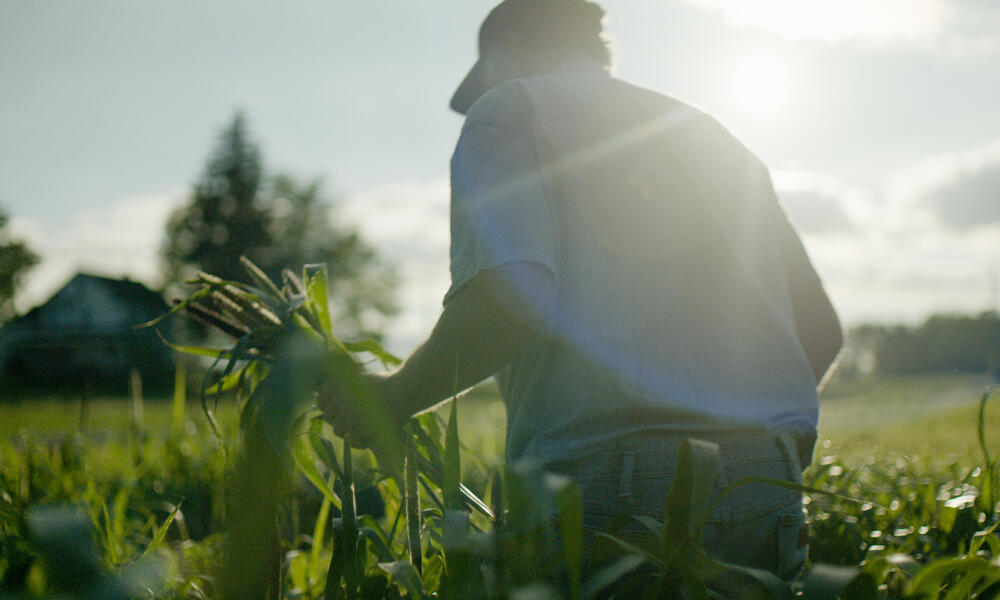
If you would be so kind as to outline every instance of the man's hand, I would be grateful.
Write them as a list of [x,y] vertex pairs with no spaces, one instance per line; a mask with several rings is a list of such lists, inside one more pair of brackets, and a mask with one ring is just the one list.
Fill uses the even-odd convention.
[[323,418],[332,424],[336,436],[344,437],[350,435],[351,445],[357,448],[365,448],[376,445],[381,436],[400,436],[408,415],[404,415],[394,407],[393,399],[388,391],[388,376],[363,373],[347,386],[338,381],[328,380],[318,392],[317,405],[323,412]]

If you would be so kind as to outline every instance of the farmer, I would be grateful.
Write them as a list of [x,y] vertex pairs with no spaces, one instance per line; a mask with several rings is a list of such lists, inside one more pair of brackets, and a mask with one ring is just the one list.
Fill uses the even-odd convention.
[[[479,31],[479,59],[455,93],[450,106],[467,117],[451,163],[451,287],[444,297],[444,310],[428,339],[390,376],[370,376],[375,396],[388,404],[399,422],[495,374],[508,409],[506,460],[532,459],[576,479],[583,491],[586,527],[597,530],[619,513],[661,518],[678,447],[687,436],[719,444],[722,458],[719,488],[748,475],[798,481],[811,458],[818,414],[817,387],[843,343],[838,319],[797,235],[777,201],[766,166],[712,117],[673,98],[612,78],[609,50],[602,36],[603,9],[584,0],[505,0],[490,12]],[[801,569],[806,553],[800,493],[779,487],[757,484],[737,488],[712,516],[705,533],[706,547],[718,558],[792,577]],[[325,411],[339,432],[352,427],[347,405],[331,401]]]

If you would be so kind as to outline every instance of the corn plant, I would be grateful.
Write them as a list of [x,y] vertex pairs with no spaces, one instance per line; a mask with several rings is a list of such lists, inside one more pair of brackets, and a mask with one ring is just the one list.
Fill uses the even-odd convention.
[[[385,408],[377,405],[362,383],[359,354],[367,354],[388,365],[399,362],[373,340],[347,344],[334,337],[328,303],[326,267],[308,268],[301,279],[286,270],[281,288],[246,259],[244,263],[255,287],[227,281],[200,272],[195,281],[201,287],[175,307],[236,338],[232,348],[200,348],[175,346],[178,350],[213,357],[222,368],[220,375],[204,384],[204,398],[232,391],[242,398],[241,447],[232,479],[228,517],[230,569],[220,577],[226,595],[234,597],[277,597],[281,594],[282,556],[276,521],[281,501],[287,490],[291,462],[323,495],[322,515],[334,511],[340,516],[332,521],[333,556],[326,574],[324,598],[351,597],[381,586],[386,574],[412,591],[424,570],[420,489],[439,512],[430,515],[432,521],[448,510],[473,509],[490,516],[489,508],[458,480],[457,424],[453,418],[447,447],[442,449],[424,428],[429,419],[412,421],[405,432],[392,430]],[[357,514],[351,439],[343,439],[339,457],[328,431],[312,408],[322,387],[331,381],[348,394],[369,430],[376,469],[401,492],[399,505],[405,513],[406,560],[391,550],[394,536]],[[369,542],[375,546],[379,572],[370,573],[364,549]],[[298,561],[295,570],[300,583],[311,589],[308,574],[316,570]],[[314,542],[326,534],[326,523],[316,523]],[[210,420],[214,419],[207,400],[203,405]],[[313,564],[319,553],[309,555]]]

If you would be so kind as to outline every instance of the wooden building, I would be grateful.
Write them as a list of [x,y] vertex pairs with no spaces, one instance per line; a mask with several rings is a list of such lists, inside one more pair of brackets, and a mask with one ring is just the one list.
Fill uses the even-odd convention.
[[[136,329],[137,324],[148,322],[169,310],[161,295],[136,282],[127,279],[119,280],[79,273],[46,302],[0,328],[0,383],[5,390],[32,388],[66,389],[80,386],[110,392],[126,392],[132,369],[138,369],[145,384],[151,387],[168,386],[172,380],[174,365],[172,353],[152,328]],[[168,336],[162,323],[158,328]]]

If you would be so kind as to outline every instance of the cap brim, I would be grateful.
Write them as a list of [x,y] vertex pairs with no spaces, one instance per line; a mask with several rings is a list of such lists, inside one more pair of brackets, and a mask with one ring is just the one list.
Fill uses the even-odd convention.
[[485,92],[482,77],[482,60],[476,62],[469,72],[457,88],[450,102],[450,108],[460,114],[465,115],[471,107]]

